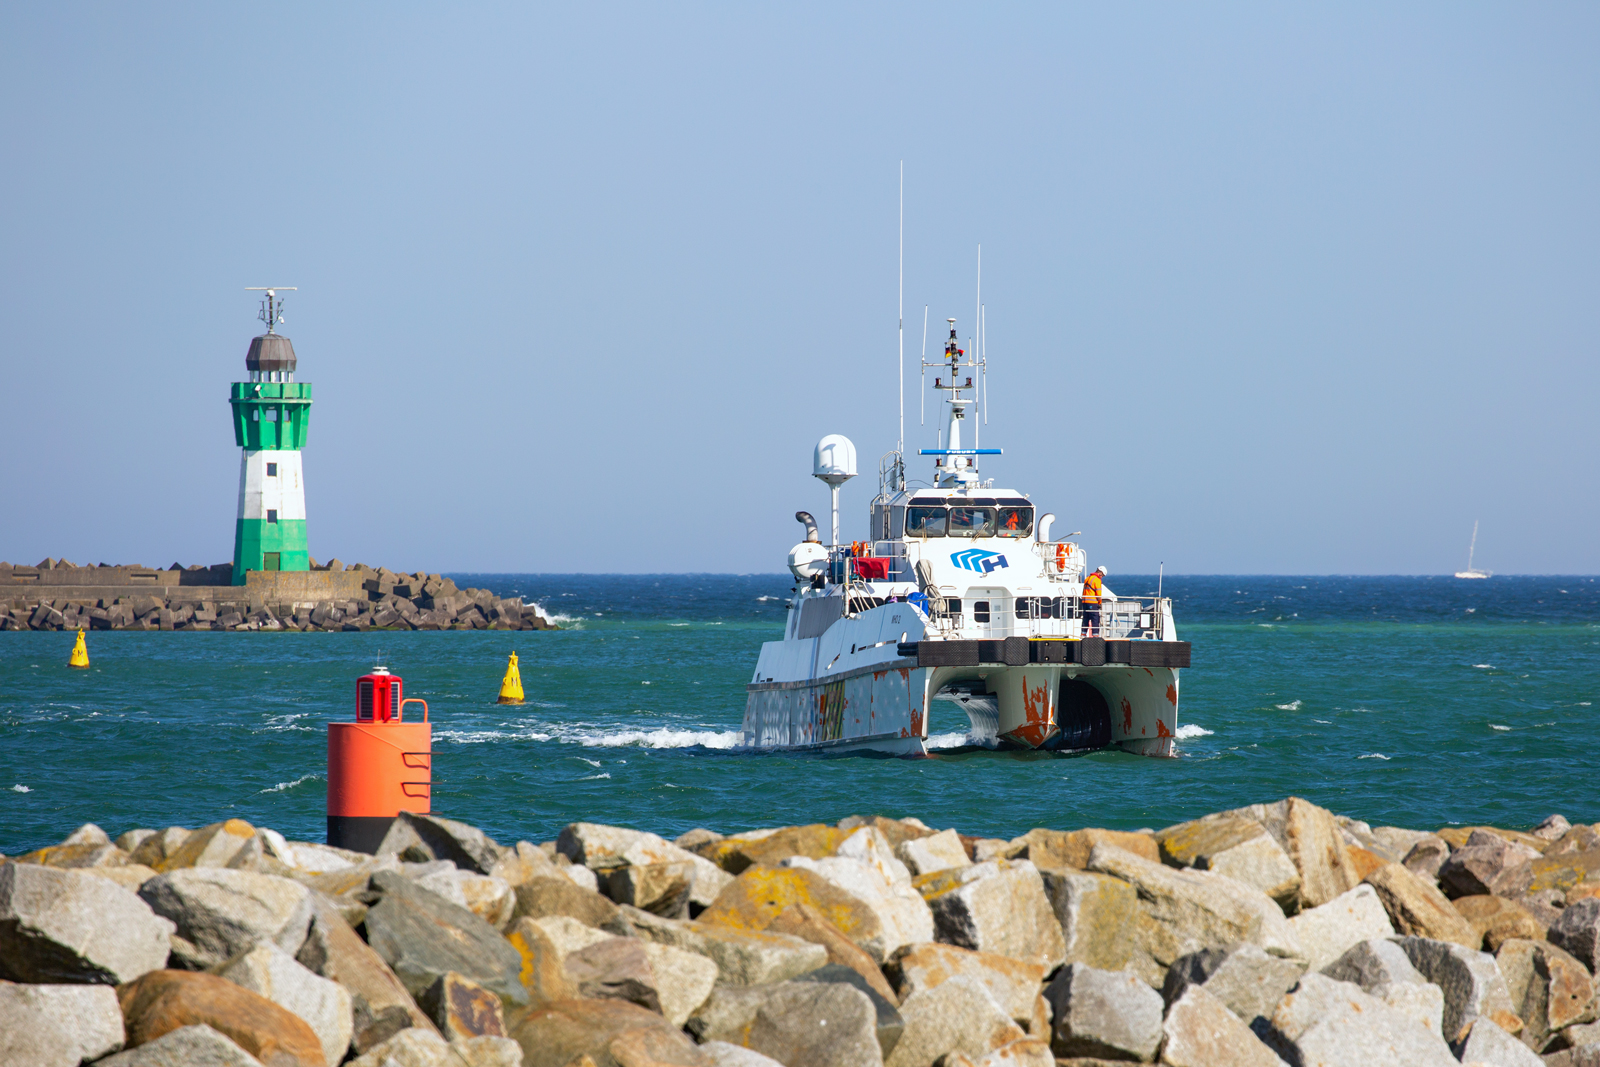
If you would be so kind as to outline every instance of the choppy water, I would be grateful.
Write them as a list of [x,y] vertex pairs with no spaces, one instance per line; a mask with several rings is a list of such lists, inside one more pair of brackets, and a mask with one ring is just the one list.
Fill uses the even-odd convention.
[[[546,840],[577,818],[677,833],[699,824],[727,832],[767,825],[836,820],[852,813],[908,814],[967,833],[1012,836],[1034,826],[1160,826],[1222,808],[1295,794],[1373,822],[1426,827],[1466,821],[1528,826],[1556,810],[1575,820],[1600,820],[1600,585],[1594,578],[1166,578],[1183,637],[1194,642],[1194,666],[1182,674],[1181,760],[1152,760],[1111,752],[1076,758],[966,750],[924,760],[754,756],[731,753],[759,643],[780,636],[788,583],[780,576],[626,576],[456,575],[455,580],[533,599],[567,620],[561,632],[266,634],[90,633],[91,670],[67,669],[71,633],[0,633],[0,853],[13,854],[56,841],[87,819],[115,834],[134,826],[195,825],[236,816],[312,841],[324,836],[325,720],[351,718],[354,680],[381,655],[429,705],[435,728],[435,811],[480,825],[502,840]],[[528,703],[508,708],[494,704],[508,652],[519,652]],[[966,717],[939,701],[931,725],[948,747],[961,743]],[[1114,584],[1125,595],[1153,592],[1154,580],[1131,576]]]

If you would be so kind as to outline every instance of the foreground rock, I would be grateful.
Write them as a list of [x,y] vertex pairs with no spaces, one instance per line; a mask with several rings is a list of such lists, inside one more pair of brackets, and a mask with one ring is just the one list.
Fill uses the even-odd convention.
[[326,1063],[322,1044],[310,1026],[299,1017],[259,995],[212,974],[165,970],[152,972],[116,990],[127,1029],[127,1045],[133,1049],[182,1027],[204,1024],[224,1035],[268,1067],[323,1067]]
[[1531,1047],[1542,1049],[1556,1032],[1597,1018],[1596,987],[1592,976],[1582,963],[1554,945],[1532,940],[1510,939],[1502,943],[1496,955],[1496,963],[1506,983],[1513,1009],[1523,1023],[1522,1040]]
[[1098,846],[1092,854],[1089,869],[1116,877],[1138,889],[1143,915],[1150,921],[1141,928],[1148,938],[1145,948],[1160,967],[1170,966],[1177,958],[1209,946],[1224,945],[1242,941],[1255,944],[1271,954],[1299,958],[1302,951],[1282,910],[1261,891],[1212,872],[1177,870],[1139,858],[1118,848]]
[[885,969],[894,977],[901,999],[932,989],[955,977],[968,977],[982,984],[1000,1007],[1020,1026],[1030,1026],[1037,1015],[1041,983],[1046,972],[1043,965],[1021,961],[997,954],[973,951],[947,944],[927,943],[904,948],[893,957]]
[[121,1048],[125,1039],[123,1018],[115,990],[105,985],[12,984],[0,981],[0,1063],[12,1067],[76,1067],[81,1062],[95,1060]]
[[1289,923],[1310,970],[1320,970],[1340,957],[1355,944],[1369,939],[1391,937],[1396,932],[1378,895],[1371,886],[1363,884],[1322,905],[1306,910],[1290,918]]
[[1493,956],[1451,943],[1406,936],[1396,942],[1405,952],[1413,966],[1429,981],[1441,989],[1444,997],[1443,1036],[1453,1044],[1463,1039],[1474,1022],[1484,1016],[1511,1032],[1521,1031],[1522,1024],[1514,1009],[1508,988]]
[[1458,1061],[1438,1035],[1350,983],[1337,981],[1318,974],[1308,974],[1285,996],[1271,1018],[1266,1038],[1291,1064],[1317,1064],[1326,1067],[1456,1067]]
[[433,1029],[430,1020],[421,1012],[405,986],[384,961],[326,901],[317,901],[310,932],[296,959],[318,976],[334,981],[350,994],[352,1025],[351,1043],[356,1053],[363,1053],[407,1028]]
[[1299,981],[1305,969],[1298,961],[1271,956],[1257,946],[1249,943],[1239,943],[1223,948],[1207,948],[1180,958],[1168,971],[1162,995],[1169,1005],[1178,1002],[1190,988],[1203,988],[1248,1025],[1269,1018],[1285,993]]
[[702,907],[709,906],[732,879],[729,874],[707,859],[671,844],[653,833],[587,823],[574,823],[564,829],[557,841],[557,850],[574,862],[596,871],[609,871],[623,867],[662,864],[687,864],[694,872],[688,899]]
[[1367,876],[1366,881],[1377,892],[1398,934],[1452,942],[1475,950],[1482,942],[1482,933],[1459,913],[1436,887],[1401,864],[1389,863]]
[[91,875],[29,864],[0,863],[0,978],[32,983],[79,982],[119,984],[166,966],[174,924],[154,914],[146,902],[124,888]]
[[1059,1057],[1093,1057],[1147,1061],[1152,1060],[1162,1038],[1163,998],[1130,973],[1101,971],[1079,964],[1071,964],[1063,968],[1044,993],[1053,1011],[1052,1051]]
[[824,948],[829,963],[848,967],[861,976],[868,986],[887,1000],[894,1002],[899,999],[874,958],[856,945],[818,910],[806,904],[796,904],[787,908],[777,916],[767,928],[769,932],[787,935],[816,944]]
[[372,888],[383,896],[367,913],[365,924],[369,945],[380,955],[415,998],[446,973],[455,972],[495,992],[510,1005],[527,1006],[530,998],[520,979],[522,958],[503,936],[470,911],[418,887],[398,873],[384,871],[372,876]]
[[733,986],[766,984],[792,978],[823,966],[828,962],[828,952],[821,946],[799,938],[759,931],[740,931],[693,921],[668,919],[630,908],[623,908],[615,932],[635,936],[700,955],[717,965],[720,982]]
[[173,1030],[154,1040],[99,1062],[96,1067],[262,1067],[261,1063],[228,1037],[205,1024],[195,1024]]
[[1408,956],[1395,939],[1372,939],[1352,947],[1338,960],[1324,968],[1322,973],[1329,977],[1358,985],[1366,992],[1425,1026],[1432,1034],[1443,1035],[1444,994],[1440,987],[1431,983],[1412,965]]
[[1052,970],[1066,960],[1066,944],[1039,871],[1030,861],[994,861],[945,872],[919,884],[930,906],[940,940],[972,950],[997,954]]
[[352,1002],[350,993],[336,983],[313,973],[272,942],[263,941],[254,948],[223,965],[218,971],[219,976],[262,996],[297,1016],[309,1025],[321,1043],[327,1063],[333,1065],[341,1062],[350,1046],[352,1034]]
[[790,1067],[878,1067],[885,1062],[878,1036],[878,1016],[870,996],[850,984],[827,982],[781,982],[776,984],[735,988],[719,988],[696,1013],[689,1026],[701,1041],[722,1041],[748,1048]]
[[976,1060],[1025,1038],[1025,1034],[994,999],[982,982],[964,974],[908,996],[899,1008],[905,1026],[900,1040],[885,1062],[886,1067],[916,1067],[935,1062],[941,1057],[959,1054]]
[[1271,1050],[1220,1000],[1213,996],[1202,986],[1190,986],[1169,1008],[1164,1022],[1160,1060],[1171,1067],[1284,1067],[1281,1059]]
[[138,894],[156,914],[171,920],[176,926],[172,953],[190,967],[202,968],[215,966],[267,939],[291,954],[298,952],[308,931],[312,909],[310,893],[304,886],[288,879],[239,870],[212,868],[186,868],[171,871],[145,883]]
[[1162,861],[1173,866],[1211,870],[1257,888],[1285,908],[1296,908],[1300,897],[1301,878],[1298,870],[1288,855],[1259,821],[1238,814],[1203,818],[1169,828],[1156,835]]
[[574,999],[531,1011],[514,1023],[510,1035],[522,1049],[524,1067],[566,1067],[584,1062],[579,1058],[587,1055],[596,1064],[628,1063],[647,1067],[652,1064],[700,1067],[705,1061],[691,1040],[659,1015],[632,1004],[616,1000],[594,1000]]

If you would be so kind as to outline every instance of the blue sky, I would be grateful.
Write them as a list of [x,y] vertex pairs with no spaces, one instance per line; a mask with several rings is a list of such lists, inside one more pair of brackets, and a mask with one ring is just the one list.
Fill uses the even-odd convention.
[[230,559],[238,474],[225,397],[258,325],[250,285],[295,285],[284,326],[317,393],[305,463],[312,554],[405,569],[535,571],[777,571],[800,532],[794,510],[826,511],[826,488],[809,477],[811,446],[826,432],[851,436],[867,472],[844,489],[846,535],[862,533],[877,460],[896,440],[896,180],[904,159],[908,445],[932,446],[936,422],[916,427],[922,308],[969,331],[980,242],[992,373],[985,475],[1031,495],[1115,572],[1442,573],[1462,567],[1473,519],[1482,519],[1477,563],[1501,572],[1600,572],[1596,334],[1600,293],[1600,9],[1585,4],[1450,4],[972,5],[9,5],[0,11],[0,370],[7,459],[0,467],[0,559],[209,563]]

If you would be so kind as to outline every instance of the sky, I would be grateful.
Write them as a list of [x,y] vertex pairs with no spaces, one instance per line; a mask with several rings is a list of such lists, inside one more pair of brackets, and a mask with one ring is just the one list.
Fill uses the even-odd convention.
[[0,560],[169,564],[230,560],[240,470],[225,398],[259,324],[254,286],[291,286],[283,325],[315,394],[305,461],[311,554],[400,570],[522,572],[777,572],[802,532],[793,512],[827,513],[828,489],[810,476],[813,445],[830,432],[855,441],[862,474],[843,489],[843,536],[863,537],[880,457],[898,443],[898,181],[903,162],[906,448],[935,445],[937,396],[920,425],[922,320],[973,329],[980,244],[990,379],[983,476],[1030,496],[1114,573],[1448,573],[1464,566],[1473,521],[1481,521],[1475,564],[1502,573],[1600,574],[1596,331],[1600,310],[1600,7],[1576,3],[560,5],[9,5],[0,6]]

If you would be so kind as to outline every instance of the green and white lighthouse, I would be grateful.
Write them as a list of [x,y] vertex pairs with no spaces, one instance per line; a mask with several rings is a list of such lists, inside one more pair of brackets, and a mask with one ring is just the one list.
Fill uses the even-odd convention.
[[290,339],[275,333],[275,325],[283,321],[280,289],[266,289],[260,317],[267,323],[267,332],[252,339],[246,360],[249,380],[232,383],[230,399],[236,443],[242,450],[233,574],[234,585],[245,584],[247,571],[308,571],[310,566],[306,530],[306,514],[301,453],[306,441],[312,390],[310,383],[296,383],[296,358]]

